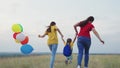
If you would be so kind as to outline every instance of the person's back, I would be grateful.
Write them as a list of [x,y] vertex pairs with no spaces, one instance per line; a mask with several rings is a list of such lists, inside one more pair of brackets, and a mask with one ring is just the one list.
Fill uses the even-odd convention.
[[66,44],[63,49],[63,55],[67,57],[71,56],[72,52],[72,50],[70,44]]
[[80,33],[79,31],[78,37],[82,36],[90,38],[90,31],[93,30],[91,29],[95,27],[91,24],[93,23],[87,23],[86,25],[80,28]]
[[47,41],[48,45],[51,44],[58,44],[58,40],[57,33],[56,28],[57,30],[57,26],[53,25],[55,26],[51,26],[51,32],[46,32],[49,38],[48,39],[48,43]]
[[62,38],[63,36],[61,32],[57,27],[55,22],[53,20],[48,27],[43,35],[38,35],[38,37],[42,38],[46,36],[47,35],[48,35],[48,39],[47,43],[51,52],[50,66],[50,68],[54,68],[54,64],[56,52],[57,51],[58,43],[57,30],[58,32],[61,36]]
[[[94,18],[95,17],[91,16],[89,17],[85,20],[78,23],[74,25],[74,28],[76,32],[76,34],[78,34],[78,42],[77,40],[78,52],[78,56],[77,60],[78,58],[77,63],[78,67],[76,68],[81,68],[81,65],[84,52],[85,53],[84,60],[85,58],[84,63],[84,68],[88,68],[89,55],[89,51],[91,44],[91,42],[90,31],[94,31],[93,32],[102,43],[104,43],[104,41],[102,40],[97,32],[92,24],[93,20],[94,22]],[[78,32],[77,27],[80,27],[80,31],[79,34]]]

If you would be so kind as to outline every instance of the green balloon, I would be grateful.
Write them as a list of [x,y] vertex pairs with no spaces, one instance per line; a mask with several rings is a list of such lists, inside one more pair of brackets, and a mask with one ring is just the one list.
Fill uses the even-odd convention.
[[23,32],[23,28],[21,24],[18,25],[21,27],[21,32]]

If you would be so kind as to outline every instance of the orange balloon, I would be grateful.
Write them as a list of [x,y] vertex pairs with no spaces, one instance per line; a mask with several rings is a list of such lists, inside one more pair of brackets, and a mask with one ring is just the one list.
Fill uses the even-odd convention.
[[28,36],[27,35],[23,41],[21,41],[21,43],[22,45],[27,44],[29,40]]

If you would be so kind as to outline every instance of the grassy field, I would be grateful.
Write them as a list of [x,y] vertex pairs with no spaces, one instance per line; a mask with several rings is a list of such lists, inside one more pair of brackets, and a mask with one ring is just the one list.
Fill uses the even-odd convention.
[[[50,55],[32,55],[30,56],[13,57],[7,57],[3,58],[5,57],[0,58],[0,68],[49,68]],[[90,55],[89,68],[120,68],[120,55]],[[77,60],[77,55],[75,54],[73,54],[73,60],[72,64],[68,64],[67,66],[64,62],[65,61],[65,57],[63,55],[57,54],[56,57],[55,64],[55,68],[76,68]]]

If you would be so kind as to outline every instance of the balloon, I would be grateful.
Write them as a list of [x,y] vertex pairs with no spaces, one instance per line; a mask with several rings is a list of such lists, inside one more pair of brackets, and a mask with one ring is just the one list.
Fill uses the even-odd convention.
[[20,33],[16,35],[16,39],[21,42],[21,41],[25,40],[25,36],[26,37],[23,33]]
[[21,32],[23,32],[23,27],[19,24],[13,24],[12,27],[12,31],[16,33]]
[[29,40],[28,36],[27,35],[23,41],[21,41],[21,43],[22,45],[27,44]]
[[30,54],[33,50],[32,46],[28,44],[24,44],[26,45],[21,46],[21,52],[24,54]]
[[15,39],[16,44],[17,43],[19,43],[21,42]]
[[21,32],[23,32],[23,28],[21,24],[18,25],[21,27]]
[[19,33],[14,33],[13,36],[14,39],[16,39],[16,35],[20,33],[18,32]]

